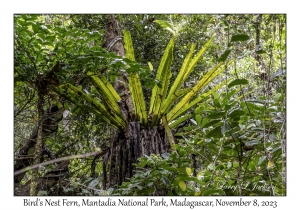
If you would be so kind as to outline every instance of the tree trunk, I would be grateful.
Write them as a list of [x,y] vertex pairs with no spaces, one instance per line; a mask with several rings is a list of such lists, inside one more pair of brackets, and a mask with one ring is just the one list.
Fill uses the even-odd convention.
[[[38,129],[36,141],[35,146],[35,151],[33,159],[33,165],[40,163],[41,161],[43,146],[43,124],[44,118],[43,120],[44,114],[43,106],[44,104],[44,95],[40,93],[39,93],[37,106],[39,119],[38,125]],[[33,170],[32,171],[32,176],[30,186],[30,195],[32,196],[36,196],[37,194],[37,190],[38,172],[38,168]]]
[[125,132],[124,131],[120,131],[113,136],[111,145],[110,150],[108,153],[109,159],[109,163],[104,158],[103,163],[104,167],[108,165],[109,171],[108,169],[109,176],[107,181],[107,174],[104,174],[105,179],[104,180],[108,182],[108,187],[115,187],[115,185],[120,185],[129,178],[133,176],[135,167],[132,165],[137,162],[138,158],[146,155],[155,154],[161,154],[166,152],[170,152],[170,146],[168,141],[165,136],[165,132],[162,126],[150,128],[141,127],[139,122],[129,122]]
[[[122,43],[121,29],[120,28],[114,16],[115,15],[109,15],[106,26],[106,39],[104,45],[107,49],[107,50],[115,53],[116,55],[124,57],[125,56],[124,47]],[[134,108],[129,89],[128,84],[128,76],[125,72],[120,72],[120,77],[116,79],[114,83],[114,87],[117,92],[121,97],[122,101],[120,105],[121,110],[127,121],[134,112]]]
[[[19,151],[17,156],[15,160],[14,171],[17,171],[22,169],[33,164],[32,162],[32,158],[33,158],[29,153],[29,151],[33,148],[35,148],[37,136],[38,136],[38,127],[40,126],[37,126],[30,137]],[[44,139],[48,139],[51,135],[57,131],[58,124],[62,117],[62,113],[61,110],[59,110],[57,106],[53,106],[45,113],[43,117],[44,121],[42,128],[43,135],[42,133],[42,135]],[[26,173],[24,173],[14,176],[14,182],[16,183],[20,183],[23,178],[25,174]]]
[[[134,174],[134,163],[137,163],[137,159],[145,155],[156,154],[161,154],[166,152],[170,152],[171,148],[166,136],[163,126],[156,126],[147,128],[140,125],[140,122],[133,121],[129,121],[125,130],[115,131],[112,138],[110,148],[103,159],[103,175],[104,173],[103,185],[104,189],[120,185]],[[106,40],[104,44],[108,51],[111,51],[120,56],[124,56],[124,49],[121,37],[121,31],[117,22],[115,19],[114,15],[109,15],[106,27]],[[121,73],[121,76],[114,82],[114,87],[119,95],[121,96],[122,100],[119,104],[122,112],[127,120],[131,120],[130,115],[134,113],[134,106],[129,92],[127,74]]]
[[[66,160],[61,162],[55,167],[56,168],[46,173],[43,177],[37,178],[36,185],[36,190],[37,192],[42,191],[47,191],[48,195],[64,195],[63,189],[60,188],[62,188],[59,184],[59,182],[63,180],[65,176],[69,173],[68,166],[70,162],[70,160]],[[17,196],[28,196],[30,195],[32,180],[30,180],[24,185],[20,185],[22,184],[15,183],[14,190],[14,195]],[[48,189],[50,189],[55,186],[58,190],[52,191]]]

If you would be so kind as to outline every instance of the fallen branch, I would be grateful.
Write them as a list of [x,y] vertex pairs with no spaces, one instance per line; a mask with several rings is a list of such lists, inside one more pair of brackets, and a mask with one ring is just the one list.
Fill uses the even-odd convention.
[[97,155],[99,156],[103,155],[108,151],[106,150],[102,151],[98,151],[84,154],[78,155],[74,155],[60,158],[52,160],[47,161],[45,162],[30,166],[24,168],[20,170],[14,172],[14,176],[18,175],[19,174],[23,173],[29,170],[30,170],[43,166],[51,164],[58,162],[59,162],[72,159],[80,159],[88,157]]

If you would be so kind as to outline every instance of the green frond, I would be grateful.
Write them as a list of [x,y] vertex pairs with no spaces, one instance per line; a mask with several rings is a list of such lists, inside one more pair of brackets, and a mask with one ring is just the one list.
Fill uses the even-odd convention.
[[121,111],[117,102],[121,100],[120,96],[118,94],[113,87],[109,81],[103,76],[98,77],[91,72],[87,72],[87,75],[90,76],[92,83],[95,87],[99,93],[103,102],[104,105],[110,114],[112,114],[112,115],[122,119],[126,125],[126,123],[125,119]]
[[183,113],[184,109],[186,111],[189,107],[189,103],[190,99],[195,96],[200,89],[204,87],[218,75],[224,70],[226,66],[231,64],[232,62],[231,60],[228,64],[225,65],[224,66],[222,61],[204,75],[200,80],[197,85],[194,86],[191,91],[184,96],[181,100],[167,115],[167,120],[170,121],[175,119],[175,117],[176,117]]
[[192,56],[196,46],[195,44],[192,45],[189,52],[184,61],[178,75],[177,76],[171,88],[167,98],[165,101],[161,111],[163,115],[164,114],[169,110],[176,99],[178,98],[176,93],[181,87],[184,82],[185,82],[189,75],[193,70],[199,60],[206,50],[207,50],[214,38],[213,36],[201,49],[192,59]]
[[[139,75],[135,73],[128,76],[130,92],[131,92],[131,96],[134,106],[135,113],[138,117],[140,121],[145,126],[147,122],[147,118],[146,107],[143,92],[141,83],[140,82]],[[134,54],[134,50],[130,33],[127,31],[123,30],[124,38],[125,46],[124,44],[125,52],[126,52],[125,56],[132,61],[136,60],[135,59]]]
[[152,122],[151,126],[157,125],[159,122],[160,117],[161,119],[161,112],[162,104],[164,100],[166,97],[166,95],[170,81],[171,76],[171,72],[170,67],[173,59],[174,39],[172,38],[169,43],[164,53],[159,66],[158,71],[157,69],[156,80],[157,80],[161,82],[161,88],[160,86],[156,84],[153,89],[150,103],[150,107],[149,114],[153,115]]
[[84,100],[93,107],[95,108],[95,113],[100,115],[102,119],[103,119],[107,122],[115,127],[119,128],[123,128],[125,127],[125,123],[123,119],[117,116],[115,116],[111,115],[104,105],[98,101],[98,99],[90,97],[88,95],[78,88],[70,84],[64,84],[62,85],[61,85],[57,88],[55,90],[57,93],[67,98],[73,103],[79,106],[83,106],[78,99],[82,99]]
[[165,116],[163,116],[162,119],[163,124],[166,132],[167,134],[168,139],[171,147],[173,151],[176,151],[174,137],[173,139],[173,135],[167,121]]

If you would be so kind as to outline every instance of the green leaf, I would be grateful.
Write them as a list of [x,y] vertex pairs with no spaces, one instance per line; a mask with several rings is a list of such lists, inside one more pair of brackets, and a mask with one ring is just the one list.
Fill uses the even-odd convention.
[[106,78],[106,77],[102,75],[99,77],[98,77],[92,72],[87,72],[87,75],[91,77],[90,78],[93,84],[98,91],[102,98],[103,98],[103,102],[106,107],[107,110],[110,110],[115,113],[119,115],[118,116],[124,119],[124,117],[121,111],[117,102],[121,100],[121,98],[116,91],[112,85]]
[[208,132],[206,135],[207,138],[216,137],[214,138],[219,138],[223,137],[223,135],[221,131],[221,126],[219,126],[215,128]]
[[272,149],[272,153],[274,153],[282,148],[281,146],[277,146],[279,147],[274,147],[276,148]]
[[[98,99],[94,98],[91,97],[82,91],[80,87],[76,87],[70,84],[66,83],[66,84],[61,85],[56,89],[53,90],[64,97],[65,97],[73,103],[80,107],[82,107],[83,106],[78,99],[78,98],[86,100],[94,109],[90,108],[92,110],[96,113],[103,119],[110,124],[119,128],[125,127],[125,123],[123,119],[115,112],[109,113],[109,112],[104,105],[100,103]],[[109,107],[110,110],[113,107]]]
[[153,69],[153,64],[152,66],[151,62],[148,62],[148,65],[151,72]]
[[171,182],[170,181],[167,177],[163,176],[162,177],[162,181],[166,186],[170,186]]
[[235,109],[237,110],[232,110],[234,111],[230,112],[228,116],[231,118],[236,118],[241,116],[245,114],[245,112],[244,111],[240,109]]
[[232,50],[226,50],[220,57],[218,60],[218,61],[223,62],[227,59],[231,51]]
[[272,160],[269,160],[267,165],[267,169],[273,168],[275,164],[274,163]]
[[224,117],[225,117],[226,112],[224,111],[214,111],[209,115],[206,117],[209,119],[218,119]]
[[168,21],[162,20],[154,20],[154,22],[158,23],[162,28],[167,30],[173,34],[171,35],[175,35],[175,30],[174,32],[173,27]]
[[267,156],[264,156],[260,157],[259,162],[258,160],[258,165],[261,165],[267,158]]
[[58,109],[61,109],[63,106],[60,101],[59,103],[58,101],[57,105]]
[[197,128],[198,127],[193,125],[191,126],[186,126],[182,129],[184,129],[184,131],[189,131]]
[[152,93],[151,97],[150,104],[149,114],[153,114],[153,116],[151,126],[154,126],[158,124],[161,117],[162,106],[165,99],[168,88],[170,81],[170,79],[172,75],[170,67],[173,60],[174,41],[173,37],[169,42],[169,43],[164,53],[157,71],[156,78],[156,80],[161,81],[161,88],[157,85],[152,89]]
[[[147,118],[146,107],[143,92],[143,91],[139,76],[137,73],[133,73],[135,74],[130,74],[128,78],[129,82],[129,86],[133,103],[134,107],[135,115],[138,116],[138,120],[145,126],[147,122]],[[126,56],[129,60],[134,61],[135,61],[134,50],[132,42],[131,35],[128,31],[124,30],[123,30],[125,46],[124,47],[126,51]]]
[[236,34],[238,35],[233,35],[231,39],[231,42],[242,41],[247,41],[250,37],[248,35],[244,34]]
[[[174,103],[174,101],[179,99],[180,96],[179,91],[182,86],[182,84],[187,80],[188,76],[193,70],[199,60],[206,50],[207,50],[214,38],[213,36],[201,49],[196,55],[192,58],[196,45],[194,44],[192,45],[188,54],[185,58],[178,75],[177,76],[173,84],[170,89],[168,96],[165,101],[163,105],[162,112],[162,114],[166,113]],[[189,91],[185,92],[188,93]]]
[[227,111],[233,108],[238,102],[236,101],[231,102],[233,101],[229,101],[229,103],[226,103],[224,109],[225,107],[225,111]]
[[64,108],[68,110],[69,110],[69,108],[68,103],[64,103]]
[[173,135],[166,119],[166,116],[163,116],[162,119],[166,134],[167,134],[167,137],[169,141],[171,147],[173,151],[176,151],[174,137],[173,139]]
[[178,183],[178,184],[182,191],[186,191],[186,186],[185,182],[180,180]]
[[142,157],[141,159],[140,157],[140,165],[142,168],[146,166],[145,165],[147,164],[147,158],[146,157]]
[[207,128],[221,122],[221,119],[215,119],[217,120],[212,120],[203,125],[203,127]]
[[237,79],[233,81],[229,84],[228,83],[228,88],[230,88],[237,85],[243,85],[248,84],[248,80],[246,79]]
[[196,114],[195,119],[198,125],[200,125],[202,120],[202,119],[201,115],[197,115]]
[[245,146],[251,147],[260,143],[259,142],[258,140],[251,140],[253,141],[249,141],[245,142]]
[[88,187],[92,188],[96,188],[95,187],[99,182],[100,180],[98,178],[93,180],[89,183]]
[[267,52],[264,50],[260,50],[256,51],[256,54],[265,54]]
[[190,176],[192,172],[191,168],[186,167],[188,168],[186,168],[186,173]]
[[126,58],[127,58],[132,61],[135,61],[134,49],[132,43],[131,35],[129,31],[123,30],[124,39],[125,45],[124,43],[124,47],[126,51],[126,56],[125,54]]
[[[196,95],[199,90],[204,87],[218,75],[224,70],[226,66],[232,64],[233,61],[228,62],[228,64],[224,65],[223,66],[223,62],[221,62],[214,67],[205,74],[200,80],[197,85],[193,87],[191,91],[184,96],[178,103],[167,115],[167,118],[169,122],[187,110],[186,108],[190,108],[191,107],[188,103],[191,98]],[[211,94],[211,90],[207,93]],[[196,98],[194,101],[197,102],[198,102]],[[203,97],[200,97],[200,101],[202,98]]]
[[189,117],[189,115],[184,115],[186,116],[183,116],[179,118],[174,121],[172,121],[169,125],[170,129],[172,129],[176,127],[187,120]]

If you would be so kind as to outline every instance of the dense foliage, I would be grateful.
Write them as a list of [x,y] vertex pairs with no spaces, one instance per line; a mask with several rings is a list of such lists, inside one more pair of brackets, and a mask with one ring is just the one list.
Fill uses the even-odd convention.
[[[143,15],[116,15],[120,27],[125,30],[123,36],[125,44],[126,58],[117,56],[103,47],[105,36],[106,15],[15,15],[14,54],[14,123],[15,172],[23,168],[20,163],[29,166],[50,160],[54,162],[15,176],[15,195],[28,195],[29,181],[45,177],[54,180],[49,189],[38,188],[37,195],[216,195],[286,195],[286,15],[280,15],[147,15]],[[175,142],[173,150],[165,153],[145,155],[135,164],[135,174],[119,186],[107,189],[104,176],[104,153],[111,144],[111,139],[117,129],[123,129],[126,124],[117,105],[119,95],[113,92],[112,84],[117,80],[122,72],[140,77],[138,81],[129,77],[129,82],[137,87],[141,83],[141,90],[131,89],[133,98],[143,94],[145,108],[138,109],[135,103],[136,114],[130,118],[140,120],[142,125],[152,127],[163,123],[166,133],[166,138]],[[41,137],[43,144],[40,151],[32,147],[31,140],[34,136]],[[66,169],[60,168],[61,161],[55,162],[56,158],[71,156]],[[163,101],[161,107],[155,103],[154,96]],[[79,155],[95,152],[93,156],[81,156]],[[39,131],[39,122],[45,123]],[[166,91],[174,92],[175,98]],[[203,54],[197,56],[203,49]]]

